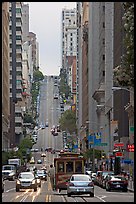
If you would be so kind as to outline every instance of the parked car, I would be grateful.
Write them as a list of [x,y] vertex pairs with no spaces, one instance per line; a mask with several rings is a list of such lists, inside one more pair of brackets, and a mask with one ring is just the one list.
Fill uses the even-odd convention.
[[45,170],[38,170],[37,169],[36,174],[38,177],[39,178],[42,180],[48,181],[47,180],[47,174]]
[[17,172],[16,169],[17,168],[13,165],[8,165],[10,164],[6,165],[3,165],[2,168],[2,175],[5,179],[12,180],[12,181],[15,180]]
[[99,181],[98,185],[101,187],[103,187],[103,181],[106,176],[106,175],[110,174],[108,175],[113,175],[115,173],[112,171],[102,171],[102,173],[100,175]]
[[58,99],[58,94],[54,94],[54,99]]
[[31,172],[21,172],[19,175],[17,180],[16,181],[16,192],[19,192],[20,189],[34,189],[34,191],[37,191],[37,179],[35,178],[33,173]]
[[104,188],[106,188],[106,182],[109,176],[114,175],[114,172],[108,172],[108,173],[103,175],[102,179],[102,183],[101,187]]
[[115,190],[121,190],[127,192],[128,188],[127,190],[128,185],[128,181],[124,176],[118,175],[112,175],[110,176],[109,176],[107,181],[106,182],[106,191],[109,191],[117,189]]
[[81,174],[73,174],[70,178],[70,179],[67,186],[67,196],[69,197],[73,194],[90,194],[91,197],[94,197],[94,182],[93,184],[92,180],[89,175]]

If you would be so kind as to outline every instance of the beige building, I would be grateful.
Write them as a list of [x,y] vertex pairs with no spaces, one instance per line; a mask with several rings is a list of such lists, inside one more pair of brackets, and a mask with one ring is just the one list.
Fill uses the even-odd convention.
[[8,150],[10,144],[8,132],[9,124],[9,116],[10,112],[9,105],[9,2],[2,2],[2,150]]

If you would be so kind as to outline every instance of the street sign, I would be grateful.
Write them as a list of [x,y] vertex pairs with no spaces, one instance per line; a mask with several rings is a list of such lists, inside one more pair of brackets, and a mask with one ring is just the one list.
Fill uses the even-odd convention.
[[121,152],[116,152],[115,155],[117,157],[122,157],[123,155],[123,153]]
[[130,159],[126,160],[123,160],[123,163],[131,164],[132,162],[132,160]]
[[94,146],[107,146],[107,143],[95,143]]
[[124,145],[124,143],[116,143],[115,142],[114,147],[123,147]]
[[129,152],[134,152],[134,144],[128,144],[127,147]]

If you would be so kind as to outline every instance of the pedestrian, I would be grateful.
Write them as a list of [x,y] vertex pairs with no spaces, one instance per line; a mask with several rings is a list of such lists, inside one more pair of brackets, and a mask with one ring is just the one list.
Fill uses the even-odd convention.
[[50,168],[48,172],[48,176],[49,175],[52,188],[52,190],[54,190],[55,182],[55,169],[51,163]]

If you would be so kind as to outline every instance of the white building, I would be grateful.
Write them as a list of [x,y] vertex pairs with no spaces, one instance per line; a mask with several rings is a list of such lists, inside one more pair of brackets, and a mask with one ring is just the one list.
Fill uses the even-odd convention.
[[29,4],[23,4],[22,9],[22,22],[23,20],[22,29],[22,35],[23,33],[22,38],[23,42],[28,41],[29,31]]
[[75,8],[73,9],[63,9],[62,12],[62,67],[66,69],[66,60],[67,56],[76,56],[77,42],[77,35],[76,31],[77,27],[76,22],[76,10]]

